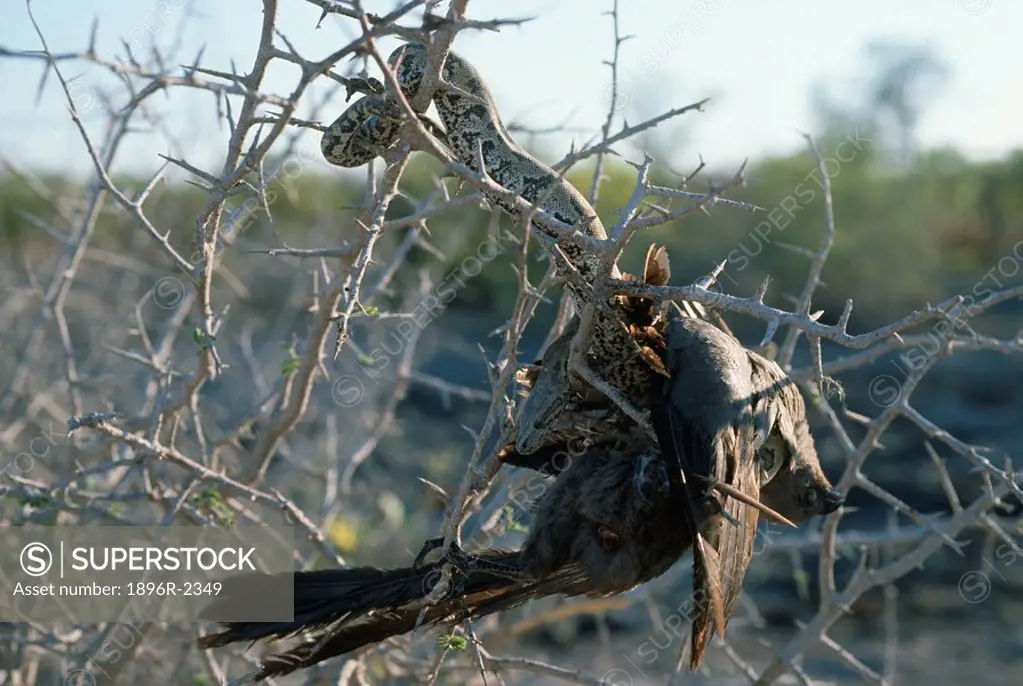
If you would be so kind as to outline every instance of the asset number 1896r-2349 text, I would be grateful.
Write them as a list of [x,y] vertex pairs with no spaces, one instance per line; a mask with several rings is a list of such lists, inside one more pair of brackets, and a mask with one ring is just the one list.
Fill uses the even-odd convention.
[[223,586],[220,582],[185,582],[181,583],[169,582],[134,582],[126,585],[127,595],[133,596],[218,596]]

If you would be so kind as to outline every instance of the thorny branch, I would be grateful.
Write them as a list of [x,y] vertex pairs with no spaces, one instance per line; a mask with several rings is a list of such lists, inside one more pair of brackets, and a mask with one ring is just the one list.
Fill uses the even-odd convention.
[[[22,265],[27,283],[0,307],[0,325],[17,337],[0,400],[0,449],[34,459],[5,467],[0,484],[0,520],[15,525],[47,515],[56,523],[182,523],[216,526],[236,520],[291,523],[308,538],[302,559],[345,564],[332,529],[367,496],[352,476],[373,457],[393,426],[398,405],[411,384],[466,401],[488,403],[459,489],[448,499],[441,531],[447,543],[461,541],[463,525],[502,487],[492,446],[509,439],[515,399],[510,393],[523,333],[544,296],[527,274],[530,224],[598,253],[604,267],[594,291],[693,301],[766,322],[765,347],[781,326],[788,327],[777,358],[789,368],[801,335],[811,347],[811,366],[790,373],[805,388],[823,388],[826,379],[934,340],[913,330],[928,322],[948,324],[939,349],[913,368],[897,399],[873,419],[838,412],[825,400],[817,404],[847,461],[839,488],[860,490],[913,522],[884,532],[838,532],[844,511],[829,516],[820,531],[773,539],[768,552],[819,548],[819,611],[760,669],[725,643],[727,656],[751,682],[768,685],[787,673],[809,683],[798,661],[818,643],[825,646],[869,684],[888,680],[835,641],[827,632],[868,589],[890,585],[945,547],[960,550],[959,535],[978,528],[1011,543],[1005,527],[1020,526],[997,515],[1006,496],[1023,496],[1013,464],[948,433],[909,402],[922,379],[944,357],[976,351],[1023,355],[1023,338],[1004,340],[974,332],[967,322],[1023,294],[1023,286],[1003,289],[970,306],[958,295],[865,333],[849,333],[852,300],[839,315],[812,313],[812,302],[837,232],[827,173],[822,237],[792,312],[766,304],[767,286],[746,297],[709,291],[713,278],[698,285],[657,287],[611,278],[611,268],[635,234],[713,207],[759,209],[721,196],[744,182],[742,169],[724,186],[701,192],[666,187],[651,181],[652,159],[638,163],[634,187],[605,243],[588,238],[455,159],[419,119],[440,79],[440,67],[461,30],[495,30],[523,19],[470,19],[467,0],[455,0],[443,18],[429,13],[437,3],[413,0],[380,17],[366,12],[359,0],[307,0],[308,4],[356,29],[357,38],[320,59],[304,57],[278,29],[278,1],[264,0],[258,44],[248,71],[203,65],[200,54],[177,72],[175,51],[153,46],[143,64],[128,44],[126,59],[105,58],[95,49],[97,25],[85,50],[53,53],[27,3],[41,50],[0,49],[0,57],[43,63],[42,87],[55,75],[93,173],[72,204],[9,160],[3,165],[52,206],[52,218],[26,217],[53,245],[48,263]],[[323,130],[318,107],[302,109],[314,83],[344,84],[347,57],[371,61],[395,87],[377,40],[391,35],[429,45],[428,73],[414,102],[397,97],[408,118],[399,147],[390,152],[379,180],[370,172],[367,200],[347,219],[339,209],[323,222],[326,245],[295,247],[279,240],[271,211],[284,167],[312,130]],[[434,296],[429,281],[397,311],[385,311],[410,253],[443,254],[430,240],[430,223],[487,197],[511,198],[523,217],[512,248],[518,291],[497,357],[485,360],[492,392],[485,394],[415,370],[414,355],[421,330],[403,329]],[[119,148],[139,117],[160,124],[149,105],[153,96],[182,90],[210,93],[228,133],[220,170],[211,171],[169,154],[146,183],[134,189],[118,172]],[[863,466],[899,417],[921,430],[951,511],[940,518],[920,513],[864,475]],[[100,650],[117,625],[77,626],[68,631],[30,625],[0,634],[0,643],[33,664],[56,656],[64,672],[100,665]],[[280,374],[265,373],[280,360],[253,345],[253,325],[242,325],[254,288],[229,267],[239,254],[288,273],[294,286],[285,306],[263,325],[270,339],[289,340]],[[589,197],[597,200],[606,156],[635,135],[704,106],[704,100],[613,131],[622,43],[617,2],[612,2],[611,102],[597,142],[571,152],[552,166],[561,173],[588,159],[596,161]],[[336,666],[337,683],[361,683],[367,663],[388,652],[391,673],[437,676],[439,669],[480,669],[472,659],[420,662],[386,643]],[[402,179],[413,151],[425,151],[471,191],[454,195],[440,178],[428,197],[389,217],[394,200],[403,196]],[[193,217],[191,240],[158,203],[170,169],[187,174],[206,198]],[[604,683],[597,676],[524,657],[495,657],[478,645],[477,660],[490,673],[530,672],[575,683]],[[98,93],[84,108],[65,69],[82,61],[116,77],[124,90],[123,106]],[[987,483],[984,493],[963,504],[936,445],[971,465]],[[410,330],[392,375],[363,363],[376,338]],[[861,568],[843,588],[835,581],[842,554],[883,547],[891,553],[886,564]],[[123,218],[138,230],[129,237],[130,256],[115,253],[96,230],[102,218]],[[265,76],[276,62],[301,72],[288,94],[267,93]],[[245,365],[254,380],[240,403],[215,388]],[[226,667],[207,654],[173,662],[193,666],[218,684],[228,683]],[[274,245],[238,240],[256,214],[266,218]],[[289,473],[324,486],[321,502],[298,501]],[[43,438],[67,465],[23,452]],[[102,135],[91,134],[85,119],[98,102],[105,107]],[[328,459],[317,461],[310,426],[328,438]],[[821,341],[860,352],[824,358]],[[388,257],[377,247],[402,230],[407,233]],[[323,412],[325,395],[347,412]],[[859,443],[848,432],[850,422],[863,425]],[[102,338],[95,351],[82,355],[91,337]],[[428,10],[421,26],[409,27],[421,9]],[[110,301],[130,311],[102,311]],[[248,199],[259,209],[241,213]]]

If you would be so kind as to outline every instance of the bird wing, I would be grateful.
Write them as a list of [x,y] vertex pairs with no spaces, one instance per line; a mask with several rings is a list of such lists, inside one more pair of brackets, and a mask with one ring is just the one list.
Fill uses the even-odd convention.
[[698,465],[700,450],[695,439],[699,427],[694,426],[672,406],[672,402],[661,399],[651,409],[651,419],[662,453],[669,464],[677,470],[684,505],[683,518],[693,542],[693,574],[694,596],[701,598],[706,609],[723,623],[724,613],[720,585],[717,580],[721,577],[717,552],[706,538],[706,527],[700,525],[706,517],[698,505],[708,497],[705,485],[705,478],[714,476]]
[[[720,594],[721,612],[703,603],[697,603],[694,615],[689,663],[690,669],[695,669],[702,661],[708,640],[715,632],[723,637],[728,621],[742,588],[747,569],[751,561],[759,514],[758,510],[732,497],[725,497],[723,516],[709,518],[706,525],[706,539],[715,549],[719,561],[716,593]],[[750,498],[759,499],[759,472],[754,461],[754,429],[744,424],[726,438],[731,445],[722,446],[722,461],[728,464],[727,484]],[[697,600],[702,599],[697,586]]]
[[693,550],[693,583],[698,615],[716,618],[718,625],[724,625],[724,608],[720,582],[721,574],[718,552],[706,536],[714,531],[707,519],[708,507],[717,501],[707,486],[710,482],[724,479],[724,467],[709,448],[712,438],[708,431],[690,411],[687,403],[679,401],[679,397],[692,391],[687,386],[690,381],[689,373],[701,352],[698,348],[700,344],[680,319],[669,324],[665,334],[665,365],[672,375],[664,381],[663,392],[656,396],[651,408],[651,421],[665,460],[675,469],[682,492],[683,518],[692,540]]
[[730,614],[739,595],[751,559],[759,513],[755,505],[759,502],[760,474],[756,461],[757,429],[753,411],[754,394],[753,371],[744,350],[737,340],[707,322],[676,320],[667,328],[665,361],[672,377],[665,385],[665,400],[651,413],[657,438],[667,459],[677,466],[684,479],[687,524],[696,529],[693,535],[694,561],[692,632],[690,644],[689,667],[694,670],[702,662],[709,638],[717,633],[723,636]]

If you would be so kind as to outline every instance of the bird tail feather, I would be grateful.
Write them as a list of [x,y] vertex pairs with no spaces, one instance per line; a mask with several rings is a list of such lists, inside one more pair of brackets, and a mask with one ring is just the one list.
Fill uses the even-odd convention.
[[[462,578],[456,570],[452,575],[452,583],[457,584],[460,595],[443,599],[435,605],[428,606],[423,603],[443,577],[441,562],[414,570],[410,567],[384,570],[368,567],[294,573],[294,620],[289,622],[223,622],[221,632],[201,637],[200,648],[215,648],[242,641],[255,641],[266,638],[284,638],[306,633],[311,640],[265,660],[254,680],[283,675],[296,670],[412,630],[422,621],[423,625],[437,623],[449,618],[463,619],[474,614],[473,608],[482,603],[492,606],[494,611],[512,605],[522,582],[490,571],[469,570]],[[224,616],[223,611],[234,603],[249,602],[260,594],[260,586],[269,592],[280,575],[248,575],[237,588],[245,590],[219,599],[203,610],[204,617]],[[511,570],[519,567],[518,552],[486,551],[484,559]]]

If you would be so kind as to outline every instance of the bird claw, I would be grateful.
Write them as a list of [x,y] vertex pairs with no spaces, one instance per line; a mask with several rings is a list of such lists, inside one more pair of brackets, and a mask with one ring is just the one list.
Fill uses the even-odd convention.
[[[453,541],[448,549],[438,562],[449,564],[464,577],[474,572],[483,572],[506,578],[517,579],[521,578],[521,572],[518,568],[495,562],[486,558],[463,551],[459,545]],[[422,567],[427,556],[433,551],[443,547],[444,537],[438,537],[427,540],[413,562],[412,567],[413,571],[419,571]]]
[[[412,564],[412,570],[417,573],[424,563],[427,556],[435,550],[442,547],[444,542],[444,537],[438,537],[429,539],[425,541],[420,551],[416,556]],[[461,552],[456,543],[452,542],[452,549],[457,549]]]

